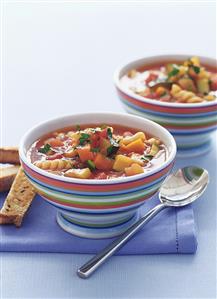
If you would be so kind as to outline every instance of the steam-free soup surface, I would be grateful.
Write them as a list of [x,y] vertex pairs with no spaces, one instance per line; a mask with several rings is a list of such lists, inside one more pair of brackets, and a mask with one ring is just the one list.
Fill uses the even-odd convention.
[[28,157],[35,166],[52,173],[63,176],[82,179],[109,179],[134,175],[143,173],[149,171],[165,162],[167,158],[167,149],[160,139],[137,130],[119,125],[90,124],[81,126],[80,125],[64,128],[46,135],[41,138],[34,143],[29,150]]

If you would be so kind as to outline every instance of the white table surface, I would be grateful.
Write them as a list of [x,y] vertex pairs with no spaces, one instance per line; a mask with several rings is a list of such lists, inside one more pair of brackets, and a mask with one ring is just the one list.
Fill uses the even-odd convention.
[[[41,121],[64,114],[94,111],[123,111],[113,88],[112,75],[115,68],[126,61],[139,57],[160,53],[191,53],[216,57],[215,22],[215,4],[210,2],[175,3],[171,4],[149,3],[140,4],[124,3],[73,3],[45,1],[5,1],[1,7],[2,13],[2,117],[3,145],[16,145],[23,134],[27,129]],[[214,149],[208,158],[202,157],[198,164],[207,167],[211,173],[211,183],[206,195],[206,201],[198,201],[194,206],[196,220],[199,232],[199,246],[196,255],[116,256],[89,280],[80,280],[75,273],[76,268],[88,259],[88,255],[63,254],[1,253],[0,298],[216,298],[216,159]]]

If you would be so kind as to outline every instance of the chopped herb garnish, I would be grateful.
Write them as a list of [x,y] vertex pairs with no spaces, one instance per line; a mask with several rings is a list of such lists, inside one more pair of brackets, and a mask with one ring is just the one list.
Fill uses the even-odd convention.
[[116,154],[119,149],[119,145],[117,143],[114,145],[112,145],[107,148],[107,156],[111,157],[112,156]]
[[43,147],[39,148],[38,152],[43,153],[45,154],[49,152],[51,148],[50,144],[45,144]]
[[112,133],[111,128],[108,128],[107,130],[107,134],[109,139],[112,138]]
[[79,139],[79,145],[84,145],[85,142],[89,141],[90,135],[86,133],[81,133],[81,137]]
[[100,151],[100,148],[98,147],[94,147],[96,148],[91,148],[91,152],[96,152],[96,153]]
[[170,78],[178,74],[179,73],[179,69],[174,65],[173,66],[173,70],[172,71],[168,73],[168,78]]
[[96,168],[95,163],[91,160],[87,160],[87,165],[90,170],[94,170]]
[[111,157],[112,156],[117,153],[117,152],[119,149],[119,143],[112,137],[112,133],[111,128],[109,128],[107,130],[107,134],[110,142],[111,144],[112,145],[107,148],[107,156]]
[[146,155],[140,158],[143,160],[148,161],[149,161],[155,156],[152,155]]
[[80,131],[81,129],[80,125],[76,125],[76,130]]
[[199,74],[200,72],[200,67],[196,66],[192,66],[193,69],[196,74]]

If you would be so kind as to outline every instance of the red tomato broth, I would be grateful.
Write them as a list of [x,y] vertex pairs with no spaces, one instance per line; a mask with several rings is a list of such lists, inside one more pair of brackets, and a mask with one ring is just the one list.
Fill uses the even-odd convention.
[[[142,167],[143,172],[149,171],[163,163],[168,156],[166,147],[160,140],[154,139],[158,144],[158,151],[155,156],[151,157],[149,161],[144,160],[144,165],[140,165],[142,157],[150,156],[148,155],[153,146],[149,141],[154,138],[154,137],[144,132],[146,138],[144,141],[144,145],[145,149],[143,153],[139,152],[127,151],[125,147],[132,148],[136,148],[136,144],[141,146],[141,141],[133,144],[131,142],[127,145],[120,145],[116,154],[109,156],[102,151],[101,144],[101,140],[106,140],[106,142],[110,142],[105,129],[101,129],[101,131],[95,132],[89,137],[90,142],[84,142],[84,144],[78,144],[75,146],[73,139],[66,134],[79,132],[81,134],[87,130],[98,128],[103,125],[97,124],[89,124],[87,125],[80,125],[79,131],[77,130],[76,126],[67,127],[47,134],[43,136],[35,142],[33,143],[28,152],[28,158],[33,164],[40,162],[41,164],[45,162],[51,161],[51,163],[56,163],[61,160],[67,163],[72,163],[72,168],[67,165],[67,168],[59,169],[51,169],[36,165],[36,166],[54,174],[67,176],[67,171],[77,171],[89,168],[91,171],[91,175],[83,178],[96,179],[109,179],[121,177],[125,177],[126,173],[124,169],[118,170],[106,168],[105,165],[114,165],[116,160],[116,156],[120,155],[131,159],[134,158],[139,159],[140,166]],[[106,131],[109,128],[113,128],[112,137],[117,140],[135,136],[139,131],[136,129],[113,124],[106,127]],[[73,145],[74,147],[73,151],[77,150],[78,152],[85,149],[88,160],[86,163],[84,157],[81,162],[82,155],[77,154],[72,157],[68,157],[64,156],[68,150],[72,148]],[[55,144],[52,138],[60,138],[63,143],[56,142],[62,146],[50,146],[48,151],[45,153],[41,153],[39,149],[44,149],[49,144],[49,140],[52,140],[52,144]],[[102,161],[102,169],[91,169],[91,164],[101,159]],[[95,135],[99,135],[100,137],[98,141]],[[88,165],[88,161],[91,161],[90,165]],[[98,147],[100,147],[99,153],[98,151]],[[93,148],[90,146],[93,144]],[[128,173],[132,173],[129,170]],[[76,177],[82,179],[82,177]]]

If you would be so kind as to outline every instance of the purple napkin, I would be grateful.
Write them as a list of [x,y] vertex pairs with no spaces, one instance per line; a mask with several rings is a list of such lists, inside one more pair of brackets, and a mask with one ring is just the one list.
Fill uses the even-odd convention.
[[[77,237],[63,231],[56,222],[56,210],[38,195],[34,200],[25,218],[21,228],[17,228],[12,225],[0,225],[0,251],[31,252],[52,252],[75,253],[96,253],[113,239],[94,240]],[[119,254],[147,254],[170,253],[195,253],[197,246],[193,210],[189,205],[188,207],[176,209],[170,208],[164,210],[153,219],[124,246],[119,252]],[[141,213],[144,213],[159,202],[157,195],[147,201],[140,210]],[[6,194],[0,194],[0,206],[2,204]]]

